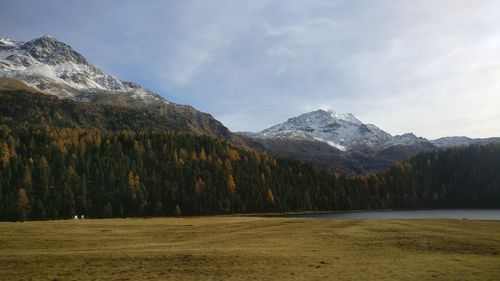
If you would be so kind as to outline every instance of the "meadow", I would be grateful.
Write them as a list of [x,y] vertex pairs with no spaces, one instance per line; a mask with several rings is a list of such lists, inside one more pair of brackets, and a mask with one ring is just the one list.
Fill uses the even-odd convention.
[[221,216],[213,217],[76,220],[52,221],[10,222],[0,223],[0,281],[24,280],[246,280],[497,280],[500,275],[500,221],[444,220],[361,220]]

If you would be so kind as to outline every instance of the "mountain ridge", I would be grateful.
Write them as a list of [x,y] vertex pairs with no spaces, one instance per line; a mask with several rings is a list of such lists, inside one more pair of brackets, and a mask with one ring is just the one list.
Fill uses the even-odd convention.
[[164,98],[135,83],[121,80],[114,76],[106,73],[88,62],[84,57],[67,44],[62,42],[51,36],[44,36],[25,42],[19,42],[3,37],[0,41],[0,70],[3,76],[23,81],[45,93],[58,96],[62,98],[68,98],[86,101],[89,97],[89,93],[102,92],[126,94],[135,99],[152,100],[167,102]]
[[[357,173],[384,169],[396,161],[403,160],[418,152],[472,144],[485,144],[493,142],[500,142],[500,138],[474,139],[463,137],[447,137],[429,141],[412,133],[394,136],[372,124],[364,123],[351,113],[340,113],[336,111],[321,109],[290,118],[284,122],[255,133],[234,133],[208,113],[201,112],[188,105],[176,104],[145,88],[136,83],[122,80],[95,67],[82,55],[74,50],[71,46],[50,36],[45,36],[21,43],[5,37],[0,37],[0,91],[10,91],[9,95],[21,92],[37,93],[38,92],[59,98],[86,103],[99,107],[93,115],[88,116],[75,104],[78,113],[86,116],[101,119],[106,117],[102,114],[108,106],[116,111],[114,117],[125,123],[114,126],[102,121],[103,128],[129,128],[122,116],[129,116],[118,109],[140,111],[155,122],[134,123],[131,127],[138,129],[141,123],[148,128],[160,129],[171,128],[186,130],[199,134],[205,134],[219,138],[235,146],[260,150],[282,157],[288,157],[309,162],[325,168]],[[79,125],[78,120],[74,121],[69,118],[74,126]],[[40,114],[41,108],[35,108],[35,113]],[[16,119],[15,115],[11,114],[9,118]],[[71,112],[60,112],[63,116]],[[168,125],[160,125],[160,120]],[[19,114],[24,111],[15,111]]]
[[362,173],[372,171],[378,171],[387,168],[395,162],[404,160],[416,153],[472,144],[486,144],[496,142],[500,142],[500,138],[474,139],[463,137],[449,137],[433,140],[417,136],[413,133],[407,133],[400,135],[392,135],[372,124],[362,122],[351,113],[340,113],[330,110],[320,109],[289,118],[285,121],[256,133],[246,132],[240,133],[255,141],[256,144],[272,154],[281,157],[287,157],[312,163],[322,168],[338,170],[349,173]]
[[209,114],[197,110],[191,106],[178,104],[168,101],[159,95],[133,82],[122,80],[99,69],[90,63],[84,56],[77,52],[69,45],[48,35],[25,42],[20,42],[4,37],[0,38],[0,82],[6,90],[24,90],[30,92],[34,91],[64,99],[100,105],[105,105],[137,109],[142,109],[153,112],[173,121],[181,119],[187,121],[187,127],[195,133],[211,135],[222,139],[234,145],[246,147],[246,143],[242,136],[233,133],[219,121]]
[[324,142],[342,151],[373,149],[387,147],[393,145],[409,145],[418,142],[424,142],[429,141],[424,138],[420,138],[411,133],[393,136],[375,125],[362,122],[351,113],[338,113],[332,110],[327,110],[319,109],[314,111],[302,114],[296,117],[289,118],[287,121],[275,125],[256,133],[243,133],[252,138],[287,138],[309,140],[313,139]]

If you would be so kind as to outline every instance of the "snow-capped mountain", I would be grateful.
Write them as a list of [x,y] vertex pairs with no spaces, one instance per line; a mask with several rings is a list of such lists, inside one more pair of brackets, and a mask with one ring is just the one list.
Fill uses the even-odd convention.
[[392,145],[410,145],[423,141],[427,142],[426,139],[416,137],[413,133],[397,136],[393,136],[372,124],[365,124],[358,119],[351,113],[344,114],[329,110],[320,110],[322,109],[303,114],[297,117],[290,118],[285,122],[271,127],[256,134],[246,134],[254,138],[282,138],[301,139],[305,140],[312,139],[324,142],[336,148],[344,151],[351,150],[369,149],[382,147],[386,147]]
[[349,173],[363,173],[369,171],[377,171],[385,169],[397,161],[403,160],[419,152],[437,149],[427,139],[416,136],[412,133],[393,136],[374,125],[364,123],[350,113],[344,114],[322,109],[291,118],[285,122],[274,126],[257,133],[241,133],[253,141],[253,146],[267,151],[275,156],[295,159],[307,162],[326,169],[334,169]]
[[488,138],[479,138],[475,139],[463,136],[456,136],[452,137],[445,137],[434,140],[430,142],[437,147],[443,148],[447,148],[461,146],[465,146],[479,144],[483,144],[496,143],[500,142],[500,138],[496,137]]
[[132,99],[140,100],[146,103],[157,101],[167,102],[162,98],[149,90],[134,83],[121,80],[108,74],[88,63],[84,57],[75,51],[68,45],[50,36],[45,36],[26,42],[17,42],[5,37],[0,37],[0,77],[18,79],[48,94],[55,95],[59,97],[80,100],[92,99],[94,94],[114,94],[119,93]]
[[406,133],[402,135],[397,135],[393,136],[392,141],[388,144],[407,145],[414,145],[423,144],[430,145],[431,143],[428,139],[414,135],[413,133]]
[[144,112],[143,116],[149,115],[154,116],[156,122],[166,122],[163,127],[178,128],[198,134],[205,134],[223,139],[234,145],[242,146],[246,145],[241,137],[233,133],[220,122],[207,113],[201,112],[190,106],[169,102],[155,93],[135,83],[121,80],[97,68],[90,63],[70,46],[50,36],[44,36],[27,42],[18,42],[5,37],[0,37],[0,91],[17,91],[34,93],[38,92],[64,99],[69,99],[79,102],[86,102],[100,106],[116,106],[115,111],[128,112],[128,108],[133,108],[135,113]]
[[462,146],[471,144],[474,141],[471,138],[463,136],[458,136],[454,137],[445,137],[437,139],[432,141],[433,144],[439,147],[445,147]]

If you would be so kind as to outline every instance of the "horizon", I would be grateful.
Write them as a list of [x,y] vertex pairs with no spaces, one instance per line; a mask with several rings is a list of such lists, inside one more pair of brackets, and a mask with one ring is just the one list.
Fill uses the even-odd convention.
[[[212,115],[232,131],[259,131],[318,108],[352,114],[365,123],[374,124],[392,135],[410,133],[430,139],[451,136],[465,136],[475,138],[495,137],[500,128],[500,85],[497,81],[500,74],[500,37],[494,31],[500,20],[494,11],[499,4],[492,1],[474,3],[454,1],[432,5],[428,2],[387,5],[360,5],[356,2],[317,2],[313,4],[291,3],[290,7],[279,7],[268,1],[253,3],[228,3],[218,10],[211,5],[195,1],[186,4],[181,2],[153,2],[151,6],[136,9],[138,4],[126,2],[110,14],[102,13],[103,7],[114,3],[62,3],[51,1],[41,4],[33,0],[5,4],[0,14],[0,34],[17,41],[27,41],[47,34],[69,45],[97,67],[123,80],[135,82],[154,91],[170,101],[187,104]],[[41,17],[35,21],[28,15],[41,12]],[[277,18],[268,13],[276,8]],[[86,13],[96,14],[91,21]],[[233,13],[243,9],[240,15]],[[136,17],[128,17],[133,11]],[[102,26],[109,27],[101,32]]]

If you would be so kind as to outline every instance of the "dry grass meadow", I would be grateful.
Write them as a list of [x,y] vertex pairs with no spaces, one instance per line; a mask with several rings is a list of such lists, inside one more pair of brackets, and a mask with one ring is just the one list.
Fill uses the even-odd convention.
[[0,280],[251,280],[500,280],[500,221],[420,220],[362,220],[236,217],[229,217],[128,219],[29,222],[17,223],[0,223]]

